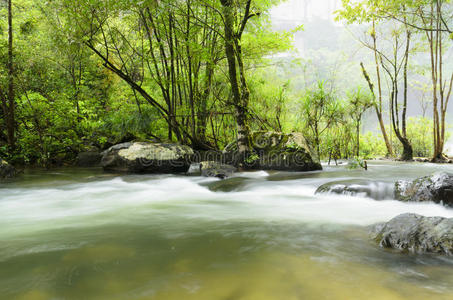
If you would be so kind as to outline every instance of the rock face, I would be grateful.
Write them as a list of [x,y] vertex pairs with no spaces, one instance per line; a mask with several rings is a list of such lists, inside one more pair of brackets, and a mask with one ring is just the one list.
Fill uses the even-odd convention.
[[[254,153],[246,159],[244,168],[249,169],[292,171],[306,171],[323,170],[319,160],[313,153],[307,142],[301,133],[294,133],[288,134],[273,132],[254,132],[251,136],[252,149]],[[235,152],[234,144],[225,149],[225,152],[230,153]]]
[[381,247],[397,249],[404,252],[419,253],[433,253],[453,255],[453,218],[448,219],[440,217],[425,217],[414,214],[402,214],[391,220],[387,223],[375,225],[372,229],[372,237],[378,242]]
[[16,169],[7,162],[0,158],[0,180],[3,179],[10,178],[14,177],[17,173]]
[[104,169],[108,171],[123,172],[146,173],[183,173],[187,172],[190,166],[191,157],[195,154],[190,147],[176,144],[144,143],[135,142],[133,143],[125,143],[116,145],[103,152],[101,164]]
[[393,185],[387,183],[362,180],[350,180],[348,181],[339,181],[327,183],[321,186],[316,190],[316,194],[335,194],[357,196],[361,196],[371,198],[377,200],[393,199]]
[[396,182],[395,187],[395,199],[403,201],[416,201],[414,202],[432,201],[438,203],[442,203],[446,205],[453,206],[453,175],[445,173],[436,173],[436,174],[411,181],[407,181],[401,180]]
[[201,175],[205,177],[215,177],[223,179],[230,177],[236,172],[236,168],[234,166],[222,164],[214,161],[204,161],[206,162],[201,162],[200,165]]

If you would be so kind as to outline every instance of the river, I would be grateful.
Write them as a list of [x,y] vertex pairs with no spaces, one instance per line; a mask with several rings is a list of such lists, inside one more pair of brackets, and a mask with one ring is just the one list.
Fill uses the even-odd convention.
[[330,181],[358,179],[369,179],[388,183],[376,185],[376,189],[389,188],[395,180],[420,177],[438,171],[453,172],[453,166],[446,165],[369,162],[369,171],[348,170],[344,167],[325,167],[325,171],[302,173],[264,172],[241,173],[224,181],[208,178],[166,175],[124,175],[106,174],[97,169],[28,170],[19,178],[0,185],[0,299],[182,299],[193,300],[345,299],[453,299],[453,258],[435,255],[412,255],[379,248],[368,236],[368,225],[386,221],[402,213],[411,212],[429,216],[453,217],[453,209],[430,203],[403,203],[390,199],[378,201],[362,197],[314,194],[317,187]]

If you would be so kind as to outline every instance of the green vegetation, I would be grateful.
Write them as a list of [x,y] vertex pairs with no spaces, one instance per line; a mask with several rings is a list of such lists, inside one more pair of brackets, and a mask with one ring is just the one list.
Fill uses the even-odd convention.
[[[92,0],[9,0],[0,2],[0,156],[14,163],[47,166],[73,161],[78,153],[95,148],[101,150],[118,143],[132,140],[178,142],[199,150],[220,149],[237,140],[239,152],[250,152],[250,133],[256,131],[303,132],[318,156],[330,160],[386,156],[410,160],[415,156],[443,160],[445,144],[448,138],[447,110],[453,84],[453,69],[447,54],[452,45],[452,2],[447,0],[429,1],[414,0],[382,1],[369,0],[355,1],[343,0],[343,8],[336,14],[339,24],[346,23],[365,34],[357,37],[357,44],[368,52],[347,82],[339,80],[335,70],[330,70],[327,57],[332,58],[328,44],[318,51],[304,53],[304,59],[298,61],[281,54],[291,54],[293,36],[304,30],[301,26],[285,31],[273,31],[270,18],[270,9],[279,4],[279,0],[162,0],[158,1]],[[410,116],[407,109],[420,105],[431,114],[416,117]],[[365,126],[372,111],[379,121],[372,128]],[[417,99],[422,87],[424,101]]]

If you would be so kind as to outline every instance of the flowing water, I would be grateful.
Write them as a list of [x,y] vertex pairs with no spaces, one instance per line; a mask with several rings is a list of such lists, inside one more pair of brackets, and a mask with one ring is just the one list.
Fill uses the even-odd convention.
[[401,213],[412,212],[428,216],[453,217],[453,210],[431,203],[419,204],[398,202],[390,199],[378,201],[362,197],[341,195],[314,195],[316,188],[324,183],[340,180],[375,180],[383,183],[374,185],[377,190],[390,187],[395,180],[424,176],[436,171],[453,171],[453,167],[427,164],[404,164],[375,162],[369,164],[370,171],[350,171],[343,167],[327,167],[321,172],[298,173],[262,172],[242,173],[225,181],[196,177],[152,175],[120,175],[104,174],[98,169],[70,169],[54,171],[28,171],[19,179],[0,185],[0,299],[182,299],[211,300],[286,299],[453,299],[453,258],[435,255],[409,255],[379,248],[368,236],[368,226],[378,222],[387,221]]

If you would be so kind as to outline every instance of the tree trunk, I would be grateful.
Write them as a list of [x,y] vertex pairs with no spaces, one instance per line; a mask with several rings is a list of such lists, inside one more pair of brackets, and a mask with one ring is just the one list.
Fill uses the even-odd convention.
[[13,42],[12,5],[12,1],[8,0],[8,108],[6,114],[7,131],[8,143],[11,150],[14,150],[15,146],[15,105],[14,98],[15,100],[14,79],[13,53]]
[[362,62],[361,64],[362,70],[364,76],[367,81],[373,97],[375,110],[379,123],[380,127],[386,146],[389,156],[393,156],[393,150],[387,134],[384,122],[382,111],[382,93],[379,64],[377,57],[377,53],[375,53],[376,57],[376,66],[378,81],[378,87],[379,99],[377,104],[376,101],[376,96],[374,90],[374,86]]
[[358,159],[360,156],[360,126],[361,122],[362,121],[358,120],[356,128],[356,133],[357,147],[357,151],[356,153]]
[[413,159],[413,148],[411,144],[407,138],[403,138],[400,140],[403,146],[403,152],[401,156],[401,160],[406,161],[412,161]]
[[411,32],[406,28],[406,37],[407,41],[405,53],[404,72],[403,77],[404,75],[404,98],[403,102],[402,123],[402,138],[399,138],[403,146],[403,153],[401,159],[405,161],[409,161],[413,160],[413,148],[410,142],[407,137],[407,114],[408,92],[408,66],[410,50]]
[[[239,161],[237,162],[240,164],[250,150],[249,143],[249,130],[247,122],[247,107],[249,95],[248,89],[245,85],[245,76],[244,71],[241,67],[242,60],[237,61],[237,58],[241,59],[241,54],[236,47],[239,43],[239,36],[234,31],[234,23],[233,0],[220,0],[223,8],[225,39],[225,51],[228,63],[229,73],[229,80],[231,85],[233,101],[235,108],[235,116],[237,124],[237,136]],[[241,72],[241,82],[238,76],[238,72]]]

